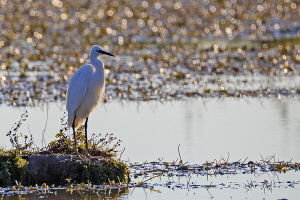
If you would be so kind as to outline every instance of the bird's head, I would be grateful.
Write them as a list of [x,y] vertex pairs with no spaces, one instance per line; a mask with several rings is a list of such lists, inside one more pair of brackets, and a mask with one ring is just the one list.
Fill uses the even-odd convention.
[[103,50],[100,46],[96,45],[94,45],[91,50],[90,53],[92,55],[94,55],[98,57],[100,55],[105,54],[110,56],[114,56],[114,55]]

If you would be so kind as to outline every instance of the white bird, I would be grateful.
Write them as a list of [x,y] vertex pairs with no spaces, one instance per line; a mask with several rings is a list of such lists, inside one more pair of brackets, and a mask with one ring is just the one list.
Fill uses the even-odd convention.
[[87,135],[87,128],[88,118],[91,112],[93,111],[103,98],[105,90],[105,84],[104,65],[101,59],[97,58],[101,55],[104,54],[111,56],[115,56],[114,55],[104,51],[100,46],[94,45],[91,49],[89,54],[90,58],[90,64],[82,66],[73,76],[70,81],[70,82],[67,94],[67,99],[66,108],[68,112],[68,126],[73,128],[73,132],[75,144],[75,151],[76,149],[76,142],[75,131],[85,120],[85,134],[86,152],[88,148]]

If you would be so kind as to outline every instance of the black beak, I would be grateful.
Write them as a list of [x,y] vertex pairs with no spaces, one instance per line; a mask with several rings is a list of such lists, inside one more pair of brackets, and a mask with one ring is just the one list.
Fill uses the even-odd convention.
[[98,53],[105,54],[111,56],[115,57],[114,56],[114,55],[110,53],[106,52],[102,50],[97,50]]

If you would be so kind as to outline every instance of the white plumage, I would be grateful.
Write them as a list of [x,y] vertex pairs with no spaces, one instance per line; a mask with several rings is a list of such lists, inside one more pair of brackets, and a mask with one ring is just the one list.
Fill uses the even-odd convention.
[[113,56],[115,56],[111,54],[106,52],[99,46],[96,45],[91,48],[90,55],[90,64],[82,66],[73,76],[70,81],[67,96],[67,101],[66,108],[68,112],[68,125],[73,128],[74,137],[75,141],[75,149],[76,145],[75,130],[86,120],[85,126],[86,140],[86,148],[88,148],[87,139],[87,123],[89,115],[93,111],[103,98],[105,90],[104,63],[98,57],[102,54]]

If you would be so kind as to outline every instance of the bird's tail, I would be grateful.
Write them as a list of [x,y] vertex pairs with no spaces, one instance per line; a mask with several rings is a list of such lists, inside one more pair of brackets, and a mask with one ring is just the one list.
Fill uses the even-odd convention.
[[74,118],[73,114],[70,112],[68,112],[68,126],[69,128],[73,126],[72,125]]

